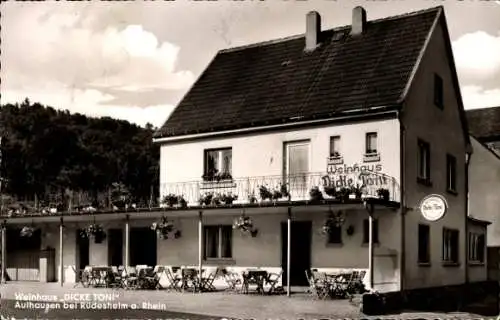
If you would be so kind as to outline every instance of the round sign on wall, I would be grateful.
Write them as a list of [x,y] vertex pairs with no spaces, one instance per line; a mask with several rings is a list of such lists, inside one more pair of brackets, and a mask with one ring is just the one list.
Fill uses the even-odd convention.
[[419,207],[422,214],[425,219],[429,221],[436,221],[442,218],[446,214],[447,208],[447,203],[444,197],[439,195],[433,194],[425,197],[422,200]]

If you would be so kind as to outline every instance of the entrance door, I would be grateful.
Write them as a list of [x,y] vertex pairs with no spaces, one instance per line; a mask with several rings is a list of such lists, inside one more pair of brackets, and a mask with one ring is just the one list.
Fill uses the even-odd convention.
[[308,186],[307,175],[310,170],[310,143],[307,139],[306,141],[286,142],[284,145],[284,179],[287,183],[292,200],[301,200],[308,196]]
[[123,233],[122,229],[108,229],[108,264],[112,266],[119,266],[123,265]]
[[[290,286],[308,286],[308,282],[304,271],[311,269],[311,254],[312,232],[312,221],[292,221],[291,228],[291,255],[290,260],[291,264],[290,273]],[[281,223],[282,247],[282,262],[281,264],[284,272],[283,275],[283,285],[287,285],[287,249],[288,227],[286,222]]]
[[141,265],[156,266],[157,260],[157,235],[155,231],[148,227],[142,228],[130,228],[130,265],[132,266]]
[[90,265],[89,248],[89,238],[87,237],[82,237],[81,234],[81,230],[77,230],[76,235],[77,239],[77,243],[78,257],[77,255],[78,262],[77,266],[79,270],[84,270],[86,266]]

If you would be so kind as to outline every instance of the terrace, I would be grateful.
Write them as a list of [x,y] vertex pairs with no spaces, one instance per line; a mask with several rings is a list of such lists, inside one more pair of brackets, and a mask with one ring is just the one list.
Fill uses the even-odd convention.
[[33,204],[13,203],[2,206],[1,216],[8,218],[19,217],[55,216],[157,211],[182,210],[196,210],[212,208],[264,207],[273,206],[286,206],[328,204],[357,203],[368,201],[390,205],[398,205],[400,194],[399,184],[396,179],[380,172],[364,171],[359,171],[336,175],[325,173],[309,173],[290,175],[268,176],[233,178],[229,175],[215,176],[196,181],[164,183],[160,185],[160,192],[162,196],[156,203],[140,204],[135,203],[130,196],[124,196],[115,202],[107,201],[108,205],[92,205],[88,195],[69,195],[64,199],[51,197],[47,202],[52,205],[38,206]]

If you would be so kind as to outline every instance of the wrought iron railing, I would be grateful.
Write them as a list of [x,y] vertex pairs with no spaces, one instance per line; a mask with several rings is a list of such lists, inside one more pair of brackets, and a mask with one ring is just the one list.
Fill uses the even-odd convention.
[[368,197],[381,198],[388,201],[399,202],[399,185],[396,179],[385,174],[377,172],[365,171],[336,175],[329,175],[325,173],[308,173],[283,176],[267,176],[240,178],[220,181],[198,181],[175,183],[165,183],[160,186],[160,192],[163,206],[182,205],[181,202],[188,206],[231,204],[245,204],[269,201],[296,201],[320,199],[327,199],[364,198]]
[[[146,203],[132,203],[123,208],[93,207],[88,203],[92,197],[80,195],[71,197],[72,206],[64,208],[23,206],[17,207],[5,206],[1,215],[5,217],[22,216],[33,216],[79,214],[90,214],[103,212],[151,210],[158,207],[169,208],[176,208],[239,205],[278,203],[294,201],[334,200],[343,201],[356,199],[379,198],[385,201],[399,202],[400,194],[400,188],[396,179],[380,172],[364,171],[358,171],[344,174],[309,173],[289,175],[249,177],[215,181],[196,181],[160,184],[160,199]],[[51,199],[55,204],[57,199]]]

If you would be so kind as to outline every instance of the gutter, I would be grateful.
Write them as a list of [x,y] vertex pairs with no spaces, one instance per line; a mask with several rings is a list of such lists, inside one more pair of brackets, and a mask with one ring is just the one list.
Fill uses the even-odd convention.
[[237,134],[251,133],[255,132],[280,129],[286,129],[304,126],[307,125],[315,125],[328,124],[339,121],[363,119],[387,115],[387,116],[396,114],[394,110],[390,107],[376,107],[368,109],[361,109],[344,112],[339,116],[333,116],[323,119],[319,119],[299,121],[294,122],[260,126],[214,132],[210,132],[195,134],[189,134],[180,136],[164,137],[153,138],[153,143],[173,143],[188,140],[207,138]]
[[469,143],[467,146],[465,164],[465,222],[465,255],[464,259],[465,263],[465,283],[469,283],[469,259],[468,255],[469,241],[469,236],[468,227],[470,211],[469,208],[470,204],[469,197],[469,174],[470,160],[473,152]]
[[405,168],[404,166],[406,162],[405,151],[405,145],[406,133],[404,125],[402,119],[401,111],[398,111],[398,118],[400,125],[400,204],[401,202],[400,211],[401,224],[400,255],[400,291],[403,291],[405,287],[405,266],[406,258],[405,251],[406,253],[405,234],[405,217],[407,209],[406,206],[405,183]]

